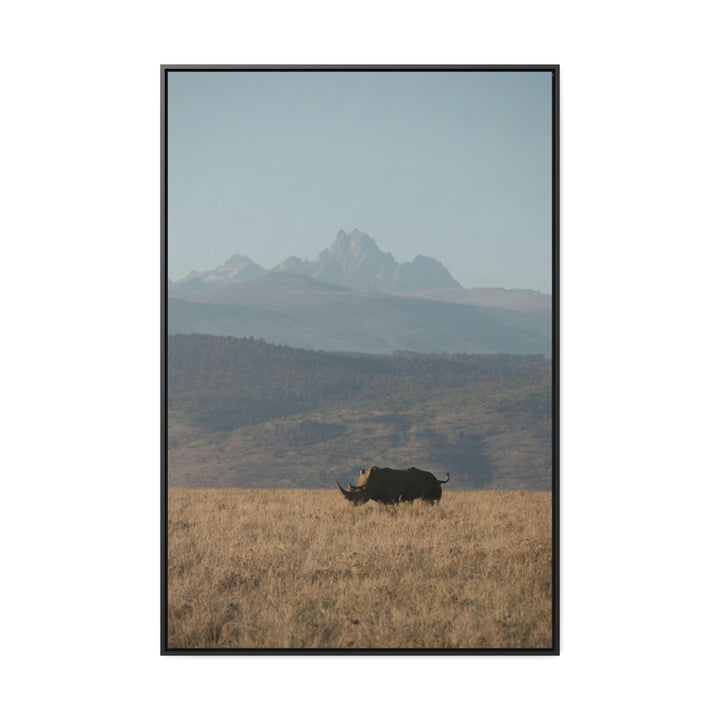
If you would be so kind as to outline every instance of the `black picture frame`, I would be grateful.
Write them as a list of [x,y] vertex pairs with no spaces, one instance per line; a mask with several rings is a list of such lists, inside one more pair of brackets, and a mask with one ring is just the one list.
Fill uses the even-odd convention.
[[[508,65],[222,65],[204,64],[196,65],[168,64],[160,67],[161,101],[160,245],[161,261],[160,293],[161,334],[160,461],[160,566],[160,655],[167,655],[390,655],[546,655],[555,656],[560,654],[560,336],[560,93],[559,86],[560,66],[556,64]],[[245,72],[266,71],[289,72],[385,72],[389,71],[518,72],[550,72],[552,76],[552,388],[552,449],[552,645],[547,648],[305,648],[169,648],[168,642],[168,239],[168,76],[174,72]]]

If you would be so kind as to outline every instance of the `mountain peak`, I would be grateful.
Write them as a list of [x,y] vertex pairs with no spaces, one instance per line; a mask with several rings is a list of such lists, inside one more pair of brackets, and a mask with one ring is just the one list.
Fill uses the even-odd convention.
[[375,250],[380,251],[374,239],[358,229],[354,229],[349,235],[350,243],[350,247],[357,250]]
[[234,254],[228,259],[223,263],[221,267],[235,269],[240,270],[245,268],[250,265],[254,264],[252,260],[246,256],[238,254]]
[[322,251],[313,262],[296,258],[289,258],[274,269],[299,273],[332,284],[347,286],[357,291],[390,293],[418,289],[460,287],[440,261],[419,254],[412,263],[398,264],[390,252],[383,252],[372,237],[356,227],[348,233],[342,229],[338,231],[331,247]]
[[338,231],[334,242],[329,251],[329,256],[341,262],[349,255],[356,256],[363,253],[370,254],[381,253],[374,239],[369,236],[365,233],[356,228],[348,234],[343,230]]
[[213,270],[201,272],[193,271],[183,278],[175,282],[170,282],[169,289],[175,292],[189,294],[200,292],[217,287],[244,281],[262,276],[267,271],[247,257],[239,254],[234,254],[221,265]]
[[399,266],[396,279],[398,289],[402,291],[444,288],[460,288],[461,286],[451,275],[442,263],[430,257],[418,254],[411,263],[404,263]]

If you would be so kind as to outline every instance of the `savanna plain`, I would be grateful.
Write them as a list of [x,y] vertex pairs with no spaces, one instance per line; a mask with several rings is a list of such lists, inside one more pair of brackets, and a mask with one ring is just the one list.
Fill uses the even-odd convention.
[[167,644],[169,649],[233,648],[238,649],[278,648],[353,649],[548,648],[552,647],[552,504],[550,491],[445,491],[439,505],[419,501],[386,507],[372,502],[356,507],[345,501],[337,489],[168,489],[168,583]]

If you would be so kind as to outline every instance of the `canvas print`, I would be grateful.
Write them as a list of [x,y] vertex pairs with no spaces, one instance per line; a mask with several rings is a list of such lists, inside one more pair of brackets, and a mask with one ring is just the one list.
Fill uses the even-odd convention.
[[557,67],[165,67],[163,71],[163,306],[162,653],[285,652],[453,652],[551,654],[558,653],[557,284]]

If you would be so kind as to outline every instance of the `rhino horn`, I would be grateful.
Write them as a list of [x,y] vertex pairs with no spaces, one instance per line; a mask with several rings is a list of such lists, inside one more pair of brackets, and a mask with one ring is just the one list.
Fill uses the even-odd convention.
[[355,504],[360,504],[366,502],[368,498],[364,489],[362,488],[354,488],[351,490],[347,490],[343,488],[337,480],[335,481],[338,487],[346,499],[347,499]]
[[353,491],[347,490],[342,487],[338,481],[336,479],[336,483],[338,487],[343,494],[346,498],[351,499],[356,495],[357,491],[357,489],[353,489]]

